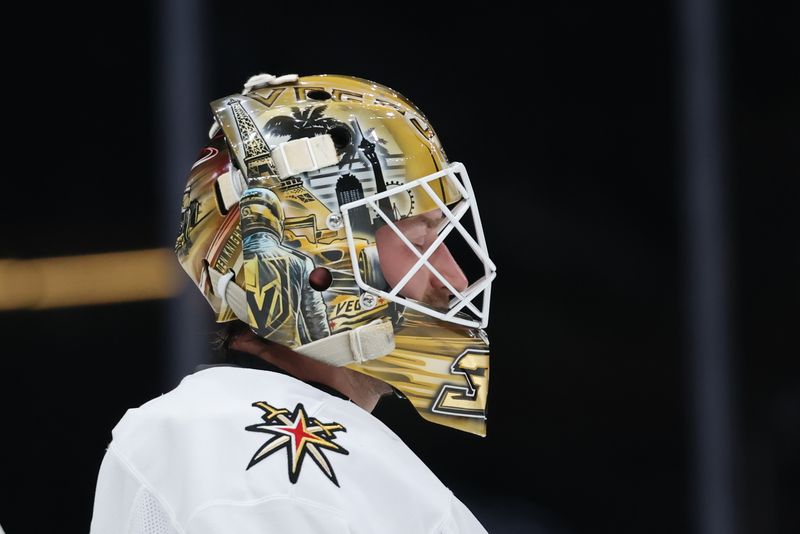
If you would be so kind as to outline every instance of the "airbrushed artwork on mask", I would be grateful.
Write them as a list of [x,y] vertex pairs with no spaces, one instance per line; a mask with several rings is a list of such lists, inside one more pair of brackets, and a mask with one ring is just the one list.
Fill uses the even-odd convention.
[[[283,142],[326,134],[332,137],[340,159],[336,168],[328,168],[291,177],[281,182],[281,189],[286,190],[302,185],[307,195],[323,204],[329,212],[338,211],[341,205],[378,193],[386,191],[389,184],[400,185],[405,181],[405,166],[388,161],[393,158],[402,162],[403,153],[392,154],[386,147],[388,141],[378,136],[373,127],[363,131],[357,118],[346,121],[326,116],[326,105],[303,109],[293,107],[291,116],[284,115],[273,117],[266,122],[263,131],[268,144],[274,147]],[[374,238],[375,224],[382,224],[381,219],[366,206],[353,210],[350,215],[354,235],[370,239]],[[405,205],[398,208],[390,198],[379,200],[379,206],[392,221],[410,214]],[[384,166],[388,167],[389,182],[385,179]],[[306,203],[312,200],[307,198]]]
[[[217,180],[230,171],[230,160],[222,137],[210,140],[209,146],[204,147],[193,166],[182,196],[178,233],[175,244],[175,252],[186,269],[199,279],[203,276],[204,260],[208,261],[210,257],[198,253],[199,249],[205,252],[216,249],[216,243],[220,234],[220,227],[225,228],[225,214],[220,209],[215,190]],[[230,268],[234,268],[234,260],[224,266],[211,263],[225,272]],[[231,251],[228,257],[235,255],[239,251]],[[225,242],[231,236],[226,233]]]
[[340,156],[339,168],[345,167],[355,157],[355,146],[350,142],[354,137],[354,132],[346,123],[334,118],[325,116],[326,105],[302,109],[296,107],[292,108],[292,116],[282,115],[271,118],[266,123],[263,130],[266,136],[280,139],[282,141],[310,138],[320,135],[330,134]]
[[[392,298],[377,254],[376,231],[404,219],[448,206],[466,206],[472,197],[458,184],[438,138],[418,108],[390,88],[356,78],[337,76],[311,76],[277,86],[262,87],[212,101],[216,131],[190,173],[182,205],[176,251],[181,264],[214,309],[216,321],[244,320],[260,336],[300,351],[308,343],[378,321],[392,323],[395,349],[375,359],[348,366],[355,371],[373,376],[395,387],[427,420],[484,436],[489,372],[488,343],[481,330],[445,321]],[[314,164],[300,167],[318,169],[287,174],[285,152],[276,158],[278,150],[293,150],[296,158],[305,144]],[[330,271],[331,285],[313,290],[308,276],[319,267]],[[347,211],[348,225],[342,225],[341,206],[385,192],[395,193],[373,201],[382,214],[369,201]],[[408,184],[436,174],[436,178],[408,189]],[[317,166],[313,147],[321,153],[326,166]],[[465,313],[457,310],[453,317],[465,322]],[[455,216],[470,212],[460,209]]]
[[405,396],[424,418],[430,421],[481,436],[486,436],[486,427],[490,362],[488,341],[480,331],[457,329],[443,322],[434,320],[414,310],[405,309],[403,322],[395,330],[396,348],[390,355],[358,365],[353,364],[350,368],[388,383]]
[[310,257],[283,244],[284,216],[280,201],[270,189],[257,188],[246,190],[240,201],[240,218],[243,237],[243,251],[249,322],[252,329],[259,335],[267,339],[276,338],[290,346],[297,346],[330,336],[326,305],[319,292],[314,291],[308,283],[309,276],[315,265]]
[[[390,198],[392,207],[392,214],[393,220],[403,219],[412,216],[415,206],[415,197],[413,191],[409,189],[400,194],[394,195]],[[396,181],[386,181],[387,190],[404,185],[402,182]]]
[[[259,102],[247,97],[225,99],[229,120],[241,139],[239,163],[250,189],[270,191],[276,196],[282,211],[280,247],[295,251],[312,262],[310,268],[323,267],[331,274],[331,285],[317,292],[310,288],[307,275],[298,282],[306,294],[327,305],[327,333],[320,329],[322,337],[344,330],[355,328],[390,313],[396,325],[401,319],[404,305],[397,303],[390,304],[382,297],[377,298],[365,309],[360,301],[363,290],[356,285],[346,228],[328,225],[330,215],[341,211],[341,206],[398,187],[398,194],[378,199],[373,206],[365,205],[348,210],[349,225],[361,278],[368,287],[383,291],[389,290],[381,269],[375,239],[376,231],[385,224],[413,216],[417,207],[416,190],[403,190],[408,172],[425,160],[408,161],[395,136],[397,125],[385,123],[378,128],[372,113],[353,113],[351,108],[315,104],[291,107],[289,112],[263,116]],[[275,278],[274,287],[287,287],[288,267],[272,261],[273,270],[255,270],[251,261],[236,282],[247,286],[251,310],[249,320],[263,336],[291,346],[298,346],[319,338],[307,329],[292,326],[298,321],[281,305],[287,301],[297,307],[301,301],[291,299],[286,292],[266,294],[269,275]],[[323,135],[331,135],[339,162],[321,169],[281,177],[274,173],[272,154],[281,144]],[[240,234],[228,233],[225,243],[238,240],[241,251],[247,241],[249,254],[255,250],[255,238],[249,237],[244,217],[240,217]],[[219,272],[237,271],[235,266],[218,264],[214,256],[206,259]],[[298,336],[284,339],[283,333],[300,329]],[[440,180],[434,186],[446,195]],[[185,218],[192,219],[191,210],[187,208]],[[429,159],[433,164],[433,170],[439,169],[434,160]],[[219,250],[236,249],[226,245]],[[433,207],[429,200],[427,210]]]
[[[264,202],[265,193],[249,195],[247,191],[240,203],[247,291],[251,326],[257,324],[259,334],[280,343],[296,346],[327,336],[325,331],[334,332],[356,328],[386,313],[387,303],[379,298],[374,308],[363,310],[359,298],[360,292],[354,279],[345,230],[328,228],[326,220],[341,204],[364,197],[365,188],[374,194],[374,167],[353,141],[360,129],[353,129],[344,122],[324,115],[325,105],[303,110],[293,108],[293,114],[276,116],[267,121],[262,129],[254,131],[250,127],[256,123],[242,116],[243,107],[237,104],[238,113],[233,113],[240,131],[261,138],[252,146],[275,147],[280,143],[327,133],[337,140],[341,163],[324,174],[303,173],[283,179],[264,181],[260,175],[249,180],[252,186],[268,183],[270,188],[254,188],[271,193],[278,200],[281,211],[281,228],[264,235],[245,214],[253,211],[255,202]],[[303,272],[292,272],[286,261],[255,262],[253,257],[261,247],[275,246],[273,237],[279,233],[282,256],[289,250],[311,262]],[[357,252],[370,256],[368,249],[374,238],[372,218],[365,207],[355,241]],[[308,282],[308,273],[316,266],[324,266],[332,275],[331,285],[322,292],[313,291]],[[373,279],[382,280],[376,254],[367,270],[373,274]],[[319,323],[320,302],[327,305],[326,324],[324,328]],[[367,152],[380,170],[374,143],[369,143]],[[292,316],[285,305],[288,301],[288,309],[303,309],[299,317]],[[301,330],[300,339],[291,337],[292,330]],[[292,300],[291,291],[295,291],[301,300]],[[277,287],[285,289],[276,294]]]
[[197,225],[199,212],[199,200],[191,198],[191,188],[187,186],[184,191],[182,198],[181,214],[180,215],[179,235],[176,241],[175,251],[180,255],[186,255],[193,244],[191,237],[191,230]]

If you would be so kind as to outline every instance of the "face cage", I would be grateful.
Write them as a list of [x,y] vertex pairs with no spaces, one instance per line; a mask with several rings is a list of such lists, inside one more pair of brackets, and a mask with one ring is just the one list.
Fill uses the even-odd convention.
[[[496,267],[489,257],[475,196],[464,164],[456,162],[444,170],[431,174],[390,190],[341,205],[341,209],[356,283],[364,291],[445,321],[473,328],[484,328],[488,325],[491,285],[496,275]],[[371,207],[419,259],[389,293],[366,283],[362,277],[348,211],[363,206]],[[396,226],[388,215],[380,209],[379,200],[419,187],[426,192],[442,212],[444,219],[437,230],[438,237],[423,254],[419,251]],[[458,231],[482,263],[485,274],[462,292],[457,291],[444,276],[427,261],[454,228]],[[446,313],[420,302],[402,297],[399,293],[407,283],[424,265],[452,294]],[[429,186],[430,182],[445,178],[460,191],[462,198],[451,211]],[[472,212],[475,234],[474,238],[459,221],[468,211]],[[457,315],[465,306],[478,318],[473,320]],[[484,292],[481,310],[471,302]]]

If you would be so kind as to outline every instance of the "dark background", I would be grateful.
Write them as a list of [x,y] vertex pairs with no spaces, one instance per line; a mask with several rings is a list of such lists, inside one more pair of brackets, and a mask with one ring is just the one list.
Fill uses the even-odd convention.
[[[202,75],[187,97],[199,127],[184,133],[193,152],[166,154],[165,47],[176,46],[163,2],[111,3],[91,9],[77,5],[8,9],[6,24],[21,29],[21,37],[4,37],[6,146],[0,257],[24,259],[172,246],[185,177],[212,121],[207,101],[236,92],[252,73],[347,73],[381,82],[409,96],[429,117],[452,160],[466,162],[477,193],[492,256],[498,267],[489,332],[493,347],[489,436],[483,440],[424,423],[408,406],[389,402],[376,411],[493,532],[610,533],[701,531],[697,447],[698,412],[687,321],[692,287],[687,278],[687,245],[696,229],[687,222],[686,127],[680,5],[670,2],[607,3],[571,1],[524,9],[494,3],[462,4],[440,14],[427,4],[272,7],[271,3],[196,2],[191,12],[200,22],[199,52],[185,56]],[[720,140],[727,326],[731,428],[733,517],[741,533],[800,532],[800,373],[797,192],[800,107],[798,8],[736,1],[721,6],[718,15]],[[0,521],[7,533],[88,531],[98,468],[113,427],[125,411],[172,388],[169,302],[148,301],[100,306],[0,312],[2,429]],[[201,296],[187,285],[184,300],[201,311],[205,323],[184,328],[208,340],[215,329]],[[185,172],[165,177],[168,160]],[[174,205],[174,220],[165,220],[163,205]]]

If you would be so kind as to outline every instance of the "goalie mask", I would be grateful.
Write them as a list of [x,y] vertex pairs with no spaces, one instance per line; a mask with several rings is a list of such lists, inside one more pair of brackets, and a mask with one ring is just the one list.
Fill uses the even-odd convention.
[[[175,249],[179,260],[214,309],[217,322],[242,320],[258,335],[328,364],[347,367],[386,382],[407,398],[424,418],[434,422],[484,436],[489,372],[489,345],[483,329],[488,323],[491,285],[496,268],[489,258],[474,194],[464,164],[449,162],[432,127],[414,104],[387,87],[357,78],[325,75],[302,77],[261,75],[250,79],[243,92],[211,102],[215,120],[209,142],[192,168],[184,194],[181,226]],[[449,257],[445,241],[460,240],[459,250],[470,255],[476,268],[471,280],[455,280],[451,273],[443,272],[437,258]],[[413,286],[424,270],[440,289],[433,297]],[[399,264],[389,252],[400,247],[409,261]],[[414,232],[430,236],[423,243]]]

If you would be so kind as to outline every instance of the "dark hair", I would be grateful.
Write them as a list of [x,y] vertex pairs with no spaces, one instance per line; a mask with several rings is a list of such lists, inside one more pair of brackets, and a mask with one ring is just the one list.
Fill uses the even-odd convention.
[[211,344],[214,363],[228,363],[231,359],[231,344],[235,338],[244,333],[249,331],[249,326],[243,322],[238,320],[234,320],[226,323],[222,323],[214,334]]

